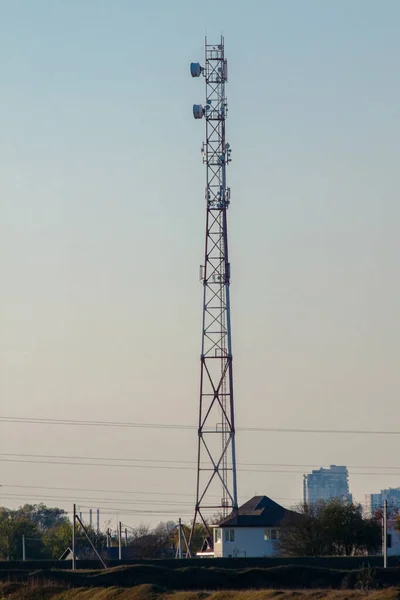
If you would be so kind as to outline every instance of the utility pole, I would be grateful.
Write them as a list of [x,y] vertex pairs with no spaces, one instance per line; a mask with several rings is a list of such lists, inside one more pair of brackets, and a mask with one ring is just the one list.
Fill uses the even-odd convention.
[[89,512],[89,524],[91,530],[92,528],[92,509],[90,509]]
[[82,530],[86,537],[89,543],[97,557],[102,564],[105,569],[107,568],[106,565],[101,557],[92,540],[90,537],[88,532],[83,522],[77,515],[76,518],[81,526]]
[[178,527],[178,558],[182,559],[182,529],[181,518],[179,518]]
[[99,536],[100,530],[100,509],[97,509],[97,533]]
[[73,515],[72,536],[72,570],[76,570],[76,538],[75,534],[76,520],[76,504],[73,504]]
[[111,547],[111,539],[110,528],[107,528],[106,535],[106,546],[107,548]]
[[128,531],[126,527],[125,529],[125,545],[127,548],[128,544]]
[[119,561],[123,560],[122,559],[122,525],[121,520],[118,525],[118,538],[119,556]]
[[383,551],[384,569],[388,568],[387,567],[387,501],[385,498],[384,502],[383,515]]
[[178,527],[178,543],[175,555],[175,559],[183,558],[183,541],[186,548],[185,554],[186,558],[191,558],[190,546],[187,539],[184,528],[182,524],[181,518],[179,518],[178,525],[174,527]]
[[25,540],[25,536],[23,533],[22,538],[22,560],[25,561],[26,561],[26,551]]

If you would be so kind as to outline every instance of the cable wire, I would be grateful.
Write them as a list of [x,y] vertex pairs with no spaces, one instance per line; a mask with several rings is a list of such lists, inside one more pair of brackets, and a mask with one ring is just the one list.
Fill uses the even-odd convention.
[[[190,430],[197,430],[197,425],[181,424],[145,423],[103,421],[44,418],[18,417],[0,416],[0,421],[10,423],[22,423],[52,425],[87,426],[112,427],[132,428],[155,429]],[[367,435],[400,435],[400,430],[368,430],[346,429],[290,428],[258,427],[250,427],[238,427],[235,431],[246,432],[292,433],[309,434],[336,434]],[[209,431],[214,431],[211,427]]]
[[[54,459],[63,461],[66,460],[79,460],[88,461],[88,460],[117,462],[119,461],[124,463],[135,462],[141,463],[180,464],[198,465],[196,461],[169,459],[158,459],[128,458],[124,457],[120,458],[116,457],[92,456],[66,455],[35,454],[31,453],[11,453],[0,453],[0,457],[4,456],[9,457],[20,457]],[[269,467],[283,467],[308,468],[319,467],[322,465],[315,463],[307,463],[303,464],[293,463],[253,463],[241,462],[236,466]],[[377,465],[347,465],[347,469],[387,469],[400,470],[400,466],[392,465],[381,466]]]
[[[87,462],[58,461],[56,460],[34,460],[22,459],[0,458],[0,462],[8,463],[35,464],[58,465],[86,467],[119,468],[133,468],[154,469],[177,470],[184,470],[195,471],[196,467],[173,465],[154,465],[132,464],[114,464]],[[236,471],[246,473],[262,473],[297,474],[304,474],[304,470],[268,469],[254,469],[238,468]],[[393,475],[397,473],[377,472],[358,472],[352,471],[351,476],[364,475],[379,475],[384,476]],[[207,470],[203,468],[202,471]]]

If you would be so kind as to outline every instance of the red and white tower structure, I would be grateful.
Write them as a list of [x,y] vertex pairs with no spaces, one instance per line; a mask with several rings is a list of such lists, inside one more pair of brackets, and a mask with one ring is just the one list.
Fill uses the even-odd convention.
[[230,298],[230,276],[231,272],[228,253],[228,232],[227,213],[230,202],[230,189],[227,185],[227,167],[231,160],[231,150],[226,138],[227,101],[225,89],[228,78],[227,65],[224,50],[224,40],[223,36],[216,46],[205,41],[205,64],[192,63],[190,68],[192,77],[204,77],[206,90],[205,105],[198,104],[193,106],[194,119],[205,119],[205,141],[202,147],[203,162],[206,167],[205,201],[206,205],[206,226],[204,263],[201,268],[201,278],[203,286],[203,307],[198,445],[196,501],[192,533],[197,522],[202,522],[208,532],[209,546],[213,544],[211,533],[207,519],[212,513],[220,512],[225,516],[238,509],[237,493],[234,400]]

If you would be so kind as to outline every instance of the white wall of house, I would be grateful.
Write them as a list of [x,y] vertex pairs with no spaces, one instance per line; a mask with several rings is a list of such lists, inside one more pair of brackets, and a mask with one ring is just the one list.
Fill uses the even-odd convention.
[[264,539],[267,537],[275,537],[278,530],[274,529],[272,530],[259,527],[238,527],[236,528],[222,528],[214,530],[214,553],[215,557],[254,557],[275,556],[278,552],[277,540],[273,539]]
[[394,525],[388,523],[388,531],[387,529],[388,537],[388,541],[387,556],[400,556],[400,533],[395,529]]

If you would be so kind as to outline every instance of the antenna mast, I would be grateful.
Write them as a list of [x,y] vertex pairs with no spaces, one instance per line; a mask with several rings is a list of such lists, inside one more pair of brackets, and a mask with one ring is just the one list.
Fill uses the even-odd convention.
[[225,126],[227,114],[227,102],[225,91],[227,80],[227,63],[224,53],[224,40],[222,36],[219,45],[210,45],[205,39],[205,66],[192,62],[190,68],[192,77],[204,76],[206,85],[206,105],[193,105],[193,115],[195,119],[205,118],[206,139],[202,149],[203,162],[206,166],[206,227],[204,264],[201,268],[201,279],[204,289],[201,358],[200,398],[198,432],[198,452],[196,505],[190,541],[197,521],[202,522],[208,532],[208,544],[212,549],[213,541],[207,518],[219,510],[224,517],[237,510],[237,495],[234,409],[230,304],[230,267],[228,255],[228,240],[227,211],[230,201],[230,190],[227,186],[226,168],[231,159],[231,149],[225,138]]

